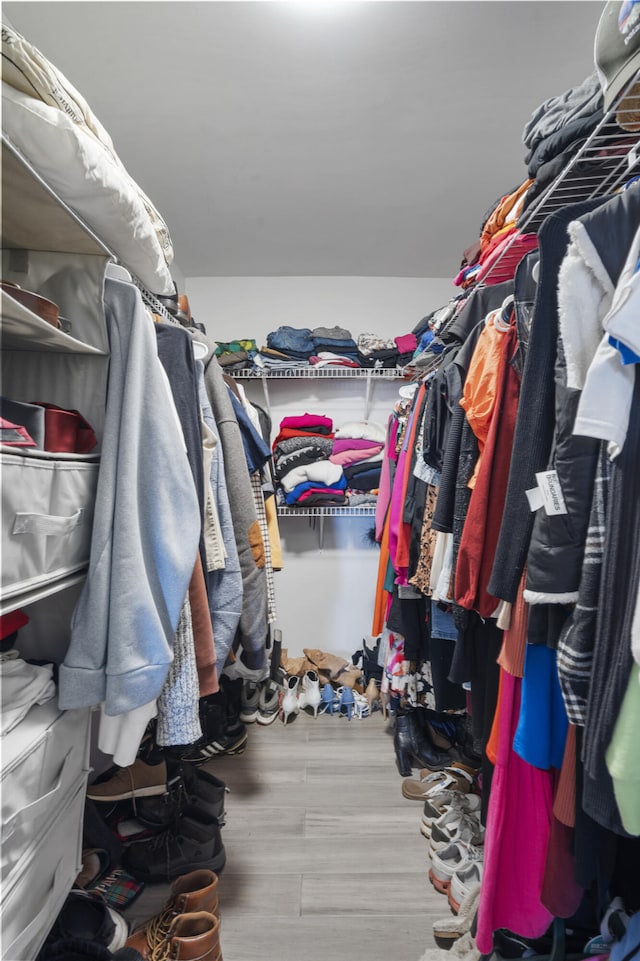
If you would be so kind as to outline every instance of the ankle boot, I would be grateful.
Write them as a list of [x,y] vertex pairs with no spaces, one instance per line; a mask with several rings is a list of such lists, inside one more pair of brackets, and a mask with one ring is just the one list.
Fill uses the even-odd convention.
[[394,732],[394,746],[397,768],[402,777],[411,777],[412,766],[420,768],[428,768],[433,771],[441,770],[452,762],[452,756],[439,751],[433,747],[422,730],[418,718],[414,716],[414,711],[402,714],[397,713]]
[[318,673],[314,670],[307,670],[302,679],[302,690],[299,697],[298,702],[300,709],[308,708],[312,709],[314,713],[314,717],[317,717],[318,708],[321,702],[321,694]]
[[186,873],[203,869],[220,875],[225,863],[226,857],[220,828],[217,822],[202,815],[197,808],[187,807],[170,827],[150,840],[136,841],[129,845],[123,857],[124,866],[134,877],[147,882],[172,880]]
[[175,918],[181,914],[205,911],[218,919],[219,915],[217,891],[218,876],[209,870],[198,870],[182,876],[174,882],[168,901],[158,914],[148,920],[127,939],[126,946],[137,950],[145,961],[149,961],[158,947],[167,937]]
[[187,806],[195,807],[206,817],[216,821],[221,827],[224,823],[224,808],[226,789],[225,783],[206,770],[185,763],[180,765],[173,777],[169,779],[166,794],[160,797],[141,799],[137,804],[137,817],[146,826],[157,829],[167,828]]
[[219,920],[207,912],[195,912],[178,915],[174,920],[167,936],[158,948],[157,957],[171,961],[222,961],[219,937]]

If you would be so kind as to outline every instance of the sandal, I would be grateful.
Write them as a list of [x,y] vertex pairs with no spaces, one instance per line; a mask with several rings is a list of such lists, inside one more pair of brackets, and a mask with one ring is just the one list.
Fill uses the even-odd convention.
[[451,766],[447,766],[442,771],[434,772],[427,769],[420,770],[421,780],[406,778],[402,783],[402,793],[405,798],[423,801],[433,798],[443,791],[450,791],[454,790],[465,794],[470,792],[474,782],[476,771],[459,762],[453,762]]

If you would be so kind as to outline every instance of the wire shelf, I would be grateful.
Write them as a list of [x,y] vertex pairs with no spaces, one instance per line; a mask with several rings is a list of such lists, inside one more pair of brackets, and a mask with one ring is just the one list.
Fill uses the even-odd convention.
[[351,378],[391,380],[404,378],[402,368],[370,368],[326,367],[318,368],[310,367],[281,370],[264,370],[250,369],[231,371],[224,371],[236,379],[291,379],[308,378],[312,379],[321,378],[335,379],[340,378]]
[[376,509],[375,503],[370,505],[354,506],[347,505],[343,506],[311,507],[297,507],[277,506],[277,515],[280,517],[294,517],[298,518],[307,517],[347,517],[370,516],[375,515]]

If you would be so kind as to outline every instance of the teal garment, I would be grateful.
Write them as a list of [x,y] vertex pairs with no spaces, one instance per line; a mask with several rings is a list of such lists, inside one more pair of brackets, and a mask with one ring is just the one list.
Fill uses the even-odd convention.
[[610,743],[605,756],[606,764],[613,782],[614,792],[623,827],[631,835],[640,835],[640,772],[638,746],[640,731],[640,675],[638,664],[634,662],[626,691]]

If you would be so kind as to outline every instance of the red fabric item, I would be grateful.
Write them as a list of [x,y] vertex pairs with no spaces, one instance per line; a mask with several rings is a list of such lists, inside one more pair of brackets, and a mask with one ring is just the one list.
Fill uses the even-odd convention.
[[29,618],[23,611],[18,609],[6,614],[0,615],[0,641],[4,639],[17,631],[29,622]]
[[314,433],[308,430],[301,430],[290,428],[285,428],[279,432],[272,444],[272,450],[283,440],[295,437],[303,437],[311,439],[315,437],[322,437],[328,439],[334,439],[334,433]]
[[455,573],[456,602],[465,609],[477,611],[481,617],[491,617],[500,601],[487,593],[487,586],[491,575],[502,518],[508,480],[518,404],[520,380],[510,362],[517,347],[517,332],[513,325],[504,335],[497,386],[495,412],[490,425],[481,465],[471,499],[461,538]]
[[538,246],[537,234],[523,234],[512,240],[512,234],[509,234],[492,252],[483,264],[481,269],[475,278],[475,282],[491,285],[513,279],[517,266],[525,255]]
[[86,454],[90,452],[98,443],[97,437],[90,425],[80,413],[76,410],[61,408],[49,403],[32,401],[35,405],[43,407],[45,411],[45,433],[44,450],[51,452],[60,452]]

